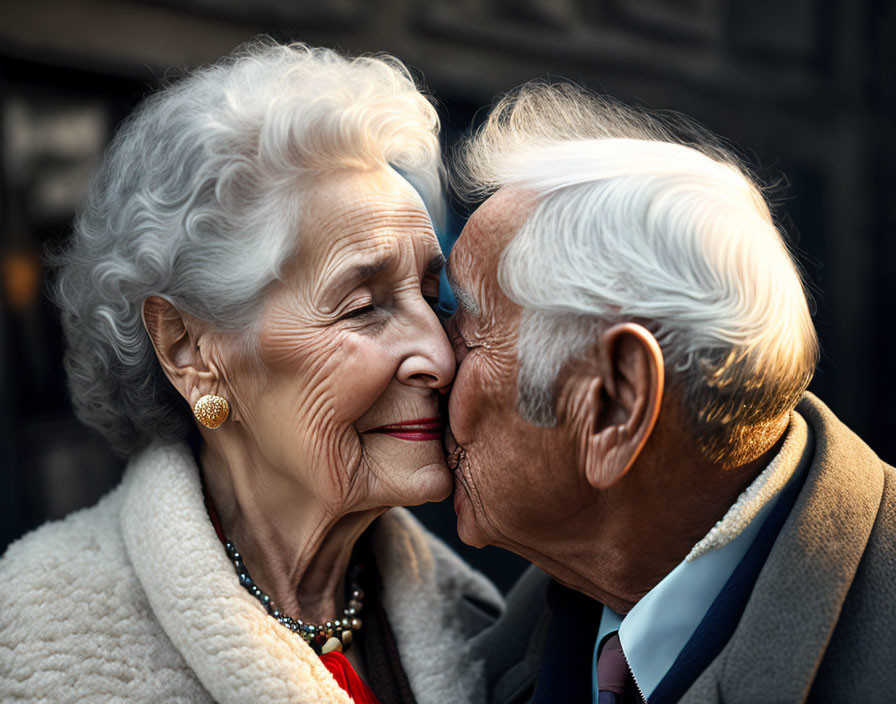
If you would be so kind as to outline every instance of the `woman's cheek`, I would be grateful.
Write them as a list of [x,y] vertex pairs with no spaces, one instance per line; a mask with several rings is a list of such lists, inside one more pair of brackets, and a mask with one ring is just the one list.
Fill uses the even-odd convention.
[[[316,465],[330,471],[329,482],[343,492],[347,492],[349,485],[355,482],[362,460],[362,447],[355,423],[367,405],[362,395],[357,393],[358,383],[345,383],[356,377],[343,365],[335,364],[333,371],[324,370],[305,402],[300,421],[309,452],[306,456],[313,457]],[[349,357],[347,353],[338,356]]]
[[272,372],[269,388],[273,394],[289,393],[290,411],[301,439],[297,450],[302,456],[312,458],[311,472],[325,472],[326,476],[317,473],[317,481],[327,501],[336,507],[356,500],[366,484],[363,476],[364,452],[355,424],[377,401],[387,387],[393,375],[386,370],[383,361],[387,357],[381,345],[369,336],[350,331],[324,328],[307,335],[279,335],[269,328],[264,340],[265,352],[264,360]]
[[340,420],[353,424],[363,417],[380,399],[392,380],[395,372],[392,366],[389,351],[375,341],[360,335],[348,335],[339,349],[340,358],[329,378],[333,378],[333,394],[339,401],[338,415]]

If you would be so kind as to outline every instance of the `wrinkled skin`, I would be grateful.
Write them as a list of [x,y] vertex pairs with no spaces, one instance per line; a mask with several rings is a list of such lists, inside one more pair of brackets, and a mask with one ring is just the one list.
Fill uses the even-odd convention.
[[476,210],[453,248],[447,272],[460,306],[447,327],[459,366],[449,400],[448,462],[455,474],[455,507],[460,538],[473,546],[497,545],[529,559],[557,580],[624,614],[666,575],[711,528],[774,455],[777,445],[742,467],[725,470],[701,458],[689,420],[675,394],[663,391],[663,355],[651,333],[630,321],[615,323],[596,335],[593,346],[561,371],[555,387],[556,427],[546,429],[528,424],[517,412],[518,331],[522,310],[499,289],[497,271],[501,252],[530,214],[534,201],[519,190],[501,189]]
[[[232,401],[265,464],[304,486],[333,515],[393,505],[410,505],[443,498],[451,488],[438,442],[409,442],[365,431],[397,421],[438,416],[438,389],[450,382],[455,364],[430,303],[438,299],[440,249],[426,213],[408,184],[396,176],[349,176],[316,189],[321,202],[329,203],[312,222],[294,265],[287,270],[286,281],[269,295],[258,339],[259,364],[227,380]],[[339,283],[340,278],[354,267],[378,262],[385,266],[367,281]]]
[[522,419],[517,411],[517,378],[519,367],[516,348],[521,308],[504,295],[497,283],[497,263],[501,251],[529,214],[529,206],[516,195],[499,191],[474,213],[451,253],[449,268],[453,284],[465,291],[477,303],[482,315],[475,315],[461,305],[447,326],[459,365],[449,404],[450,431],[448,438],[449,464],[456,472],[455,508],[458,515],[458,532],[462,540],[477,547],[492,543],[534,559],[533,547],[550,543],[559,516],[574,508],[588,488],[573,467],[572,450],[566,428],[536,428]]
[[[354,543],[371,521],[389,507],[442,500],[451,492],[452,482],[439,439],[414,441],[372,431],[377,427],[438,416],[439,396],[452,380],[455,367],[453,352],[432,306],[437,299],[442,256],[428,216],[418,194],[392,170],[376,172],[347,172],[326,177],[303,194],[305,216],[299,250],[267,295],[254,353],[245,353],[238,341],[186,319],[184,332],[152,335],[167,375],[191,404],[203,393],[220,393],[230,401],[232,417],[217,430],[200,429],[204,442],[200,464],[226,533],[239,547],[254,578],[287,615],[323,622],[337,615],[342,606],[343,581]],[[149,329],[155,327],[169,313],[145,315]]]

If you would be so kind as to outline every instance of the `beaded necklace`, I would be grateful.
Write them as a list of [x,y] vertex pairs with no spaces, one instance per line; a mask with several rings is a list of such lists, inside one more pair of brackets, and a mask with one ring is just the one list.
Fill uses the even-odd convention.
[[235,544],[229,540],[225,540],[224,545],[229,558],[233,563],[242,586],[260,602],[270,616],[277,620],[281,625],[298,635],[319,655],[334,651],[342,652],[350,647],[353,639],[353,633],[361,630],[362,622],[359,616],[363,608],[364,593],[358,584],[362,565],[356,564],[349,569],[347,577],[347,592],[349,598],[342,617],[322,624],[305,623],[302,619],[294,619],[280,612],[272,599],[254,583]]

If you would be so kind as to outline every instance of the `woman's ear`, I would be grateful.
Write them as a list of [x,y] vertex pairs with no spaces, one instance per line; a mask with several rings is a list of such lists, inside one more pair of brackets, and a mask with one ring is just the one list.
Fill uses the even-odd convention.
[[195,321],[181,312],[169,301],[156,295],[145,299],[142,313],[144,326],[151,340],[160,364],[170,382],[191,406],[205,393],[215,393],[218,380],[218,376],[215,371],[203,358],[199,344],[199,337]]
[[591,349],[589,362],[569,378],[566,394],[569,404],[567,417],[574,422],[574,430],[579,451],[577,456],[589,484],[596,489],[606,489],[620,480],[634,464],[654,428],[662,403],[664,379],[664,364],[662,352],[654,336],[643,326],[633,323],[622,323],[614,326],[603,332]]

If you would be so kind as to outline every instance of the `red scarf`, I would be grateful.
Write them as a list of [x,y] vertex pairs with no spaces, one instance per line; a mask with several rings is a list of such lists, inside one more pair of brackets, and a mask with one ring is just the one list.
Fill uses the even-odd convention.
[[[329,671],[341,688],[348,693],[355,704],[381,704],[370,688],[359,676],[345,656],[340,652],[334,651],[320,656],[320,660]],[[218,514],[207,490],[203,486],[205,502],[208,514],[218,537],[223,545],[226,541]]]
[[361,679],[343,653],[334,651],[320,656],[320,661],[325,665],[341,688],[347,692],[355,704],[381,704],[365,682]]

